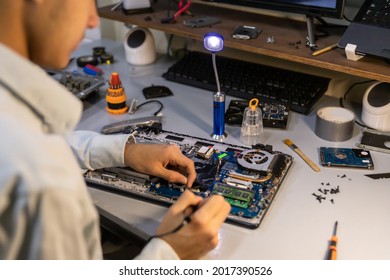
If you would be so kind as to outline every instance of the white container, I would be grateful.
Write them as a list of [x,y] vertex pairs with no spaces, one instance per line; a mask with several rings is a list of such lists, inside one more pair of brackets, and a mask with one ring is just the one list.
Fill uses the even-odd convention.
[[151,64],[155,62],[156,56],[155,45],[153,36],[149,30],[144,28],[138,27],[132,27],[126,35],[124,41],[123,45],[124,45],[126,59],[129,64],[136,65],[146,65]]

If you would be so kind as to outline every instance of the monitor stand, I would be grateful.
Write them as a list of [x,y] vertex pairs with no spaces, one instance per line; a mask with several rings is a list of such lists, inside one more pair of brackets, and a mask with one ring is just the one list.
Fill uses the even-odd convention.
[[314,24],[314,17],[309,15],[306,15],[306,19],[308,32],[307,43],[306,43],[308,47],[312,50],[315,50],[317,47],[315,41]]

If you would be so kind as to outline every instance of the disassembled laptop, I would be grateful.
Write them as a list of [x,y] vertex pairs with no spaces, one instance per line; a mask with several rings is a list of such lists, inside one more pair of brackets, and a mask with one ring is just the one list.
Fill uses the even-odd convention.
[[[151,127],[133,127],[127,132],[135,134],[137,143],[144,143],[175,144],[179,146],[183,154],[194,161],[197,174],[196,180],[190,190],[196,194],[206,198],[214,194],[221,194],[231,206],[231,211],[227,218],[227,222],[250,228],[257,228],[267,212],[293,161],[292,156],[276,151],[271,151],[271,146],[263,146],[251,148],[227,144],[162,130],[153,126]],[[128,168],[108,168],[100,170],[88,171],[85,175],[85,179],[89,184],[95,187],[115,192],[168,206],[173,203],[187,187],[183,185],[168,182],[160,178],[140,173]]]

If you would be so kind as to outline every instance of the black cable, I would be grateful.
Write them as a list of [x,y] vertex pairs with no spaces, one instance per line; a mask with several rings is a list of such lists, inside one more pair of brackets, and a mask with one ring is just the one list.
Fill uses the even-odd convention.
[[152,103],[157,103],[161,106],[160,107],[154,114],[154,116],[156,116],[162,111],[163,107],[163,105],[160,101],[156,100],[151,100],[144,102],[137,106],[136,110],[137,110],[141,107],[147,104]]
[[[329,29],[340,29],[338,28],[346,29],[346,26],[344,25],[334,24],[330,24],[325,20],[321,17],[315,17],[315,19],[321,24],[316,26],[315,25],[317,34],[315,34],[317,40],[318,39],[324,37],[326,37],[330,35]],[[317,33],[320,32],[319,34]]]
[[363,84],[367,83],[374,82],[374,80],[366,80],[368,81],[358,82],[357,82],[351,85],[348,89],[344,94],[343,99],[346,100],[347,100],[347,96],[354,86],[355,87],[357,85]]
[[170,0],[166,1],[168,2],[167,17],[168,18],[170,18],[170,14],[171,2]]
[[[344,108],[343,100],[347,100],[347,96],[354,86],[369,83],[375,81],[373,80],[366,80],[368,81],[358,82],[357,82],[351,85],[348,89],[344,94],[342,98],[339,99],[339,101],[340,107]],[[361,123],[355,119],[355,123],[361,126],[362,127],[367,128],[369,127]]]
[[349,22],[352,22],[352,20],[348,18],[347,18],[345,14],[343,14],[343,19]]
[[[345,10],[347,9],[344,9],[343,18],[345,20],[349,22],[352,22],[352,20],[348,18],[347,17],[345,14]],[[349,6],[350,3],[347,3],[347,0],[346,0],[344,4],[344,8],[345,7]]]
[[[366,128],[370,128],[369,127],[361,123],[355,119],[355,120],[354,122],[362,127]],[[344,108],[343,99],[344,98],[340,98],[339,101],[340,107]]]
[[174,35],[172,33],[169,37],[167,47],[167,56],[170,57],[171,57],[171,46],[173,39]]

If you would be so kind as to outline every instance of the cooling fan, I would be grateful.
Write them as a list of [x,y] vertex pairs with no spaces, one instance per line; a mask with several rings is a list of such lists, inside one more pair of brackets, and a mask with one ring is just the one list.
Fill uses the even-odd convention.
[[270,165],[273,160],[275,156],[276,155],[274,155],[262,150],[253,149],[244,151],[238,156],[237,161],[239,165],[243,168],[255,171],[262,172],[270,172]]

